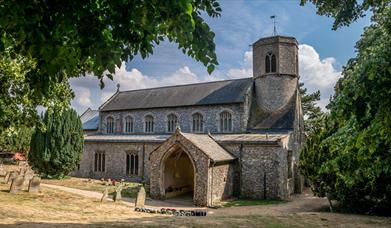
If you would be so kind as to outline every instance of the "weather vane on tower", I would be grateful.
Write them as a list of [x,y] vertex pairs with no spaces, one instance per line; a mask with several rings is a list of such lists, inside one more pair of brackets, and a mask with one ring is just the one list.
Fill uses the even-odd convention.
[[273,31],[273,36],[276,36],[277,35],[276,24],[276,17],[277,16],[273,15],[269,17],[272,19],[273,19],[274,28]]

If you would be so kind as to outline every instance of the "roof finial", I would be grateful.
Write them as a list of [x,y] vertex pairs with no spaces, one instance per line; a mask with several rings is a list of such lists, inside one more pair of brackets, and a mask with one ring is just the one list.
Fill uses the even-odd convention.
[[121,91],[120,90],[120,84],[118,82],[117,87],[117,92]]
[[269,17],[272,19],[273,19],[273,25],[274,23],[273,32],[273,36],[276,36],[277,35],[276,24],[276,17],[277,16],[273,15]]
[[176,129],[177,131],[181,131],[180,125],[179,122],[176,122]]

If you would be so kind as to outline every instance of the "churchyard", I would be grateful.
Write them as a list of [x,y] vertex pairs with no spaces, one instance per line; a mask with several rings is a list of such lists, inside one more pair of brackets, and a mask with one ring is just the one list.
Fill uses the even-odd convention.
[[[254,206],[249,206],[252,202],[244,201],[228,202],[229,207],[216,209],[201,209],[208,214],[203,217],[190,217],[136,212],[133,204],[125,201],[119,202],[114,202],[110,200],[101,200],[41,186],[32,191],[25,179],[39,178],[30,169],[13,166],[3,166],[3,171],[22,172],[17,175],[22,180],[18,190],[14,193],[9,193],[13,182],[6,183],[0,177],[0,226],[37,227],[50,227],[54,226],[65,227],[74,227],[87,226],[92,227],[127,226],[197,227],[224,226],[229,223],[230,226],[251,227],[308,227],[331,226],[360,227],[391,227],[391,219],[384,217],[331,213],[327,212],[327,201],[314,197],[306,196],[302,198],[294,199],[290,202],[274,201],[256,202]],[[113,186],[107,186],[100,180],[92,180],[76,178],[68,178],[61,180],[43,180],[42,183],[92,191],[100,194],[107,187],[111,193],[117,189]],[[123,183],[132,188],[136,188],[138,184],[132,183]],[[124,197],[135,197],[135,195],[129,195]],[[14,177],[14,184],[17,177]]]

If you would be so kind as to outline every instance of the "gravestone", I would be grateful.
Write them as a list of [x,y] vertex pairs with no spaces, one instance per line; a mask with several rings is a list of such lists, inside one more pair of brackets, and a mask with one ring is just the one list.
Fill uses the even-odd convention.
[[8,192],[13,193],[17,193],[21,191],[23,186],[23,180],[24,180],[22,176],[18,176],[13,179],[10,187],[10,191]]
[[6,172],[6,175],[4,176],[2,181],[0,182],[3,183],[7,184],[8,183],[9,175],[10,177],[10,172]]
[[122,199],[121,190],[122,192],[122,185],[120,185],[116,188],[115,193],[113,197],[113,201],[116,202],[121,201]]
[[101,198],[101,202],[103,202],[107,200],[108,192],[108,188],[107,186],[103,192],[103,194]]
[[6,181],[7,172],[6,171],[3,167],[4,166],[0,165],[0,182],[2,183]]
[[34,172],[31,170],[26,170],[23,177],[24,177],[24,185],[29,185],[30,182],[34,176]]
[[141,186],[138,191],[135,203],[135,207],[138,208],[143,208],[145,205],[146,194],[145,189],[143,186]]
[[15,171],[11,171],[8,177],[8,179],[6,179],[6,184],[7,184],[12,181],[12,180],[18,176],[17,172]]
[[41,178],[37,176],[33,176],[31,180],[29,182],[28,192],[32,193],[37,192],[41,191],[40,190],[40,188]]

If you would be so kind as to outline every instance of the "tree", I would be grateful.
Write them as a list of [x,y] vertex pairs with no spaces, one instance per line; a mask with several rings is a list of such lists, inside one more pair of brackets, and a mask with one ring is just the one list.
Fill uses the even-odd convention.
[[0,151],[17,152],[21,152],[25,154],[29,151],[30,143],[33,130],[32,128],[24,126],[19,126],[19,128],[9,128],[4,131],[3,130],[0,134]]
[[301,170],[311,181],[312,186],[316,194],[320,196],[328,194],[350,208],[360,208],[367,212],[380,211],[380,208],[389,208],[382,213],[390,211],[391,205],[391,87],[391,6],[387,6],[380,10],[375,10],[372,19],[372,25],[367,28],[361,38],[356,44],[357,56],[349,61],[343,71],[343,76],[336,85],[336,92],[330,104],[330,116],[326,121],[324,127],[319,129],[318,134],[314,134],[306,143],[301,155]]
[[79,163],[83,152],[83,132],[81,122],[76,112],[70,108],[63,110],[59,108],[48,109],[43,119],[46,129],[42,130],[38,128],[33,135],[31,142],[31,148],[28,157],[28,161],[35,171],[46,177],[51,177],[60,178],[66,175],[75,169]]
[[362,1],[354,0],[301,0],[301,5],[305,5],[308,1],[315,5],[317,9],[317,13],[320,15],[324,15],[329,17],[333,17],[335,20],[333,26],[333,30],[335,30],[342,26],[346,26],[357,20],[359,18],[365,16],[365,12],[370,9],[381,9],[390,4],[390,0],[360,0]]
[[308,131],[314,127],[313,125],[315,125],[320,119],[323,114],[319,106],[317,106],[316,102],[320,100],[320,92],[319,90],[314,92],[315,93],[307,94],[307,88],[304,87],[304,83],[299,83],[299,90],[301,97],[301,101],[303,110],[303,114],[305,118],[304,127],[305,125],[305,130]]
[[184,53],[205,65],[210,74],[218,63],[215,51],[214,34],[203,20],[202,15],[216,17],[220,15],[221,9],[217,0],[207,0],[145,1],[140,0],[128,1],[93,0],[68,2],[48,0],[34,1],[2,1],[0,11],[0,62],[4,61],[0,66],[0,130],[20,122],[35,124],[34,120],[38,120],[35,108],[39,105],[50,107],[55,105],[67,107],[73,95],[68,83],[68,79],[91,73],[99,78],[103,87],[103,77],[112,79],[116,66],[120,67],[122,61],[130,61],[136,55],[140,55],[144,58],[153,53],[154,46],[166,39],[177,44],[179,49]]

